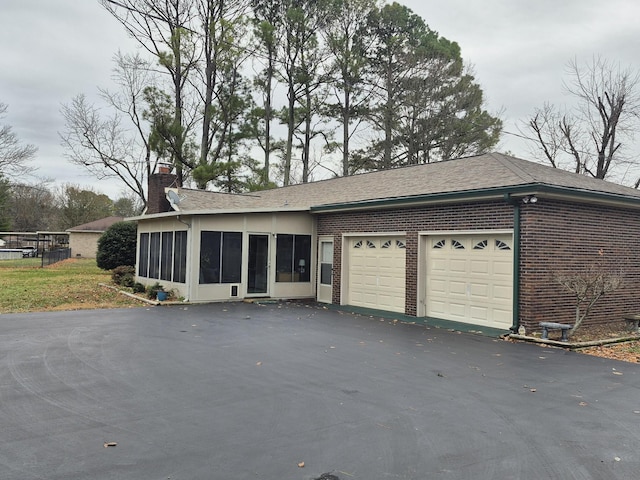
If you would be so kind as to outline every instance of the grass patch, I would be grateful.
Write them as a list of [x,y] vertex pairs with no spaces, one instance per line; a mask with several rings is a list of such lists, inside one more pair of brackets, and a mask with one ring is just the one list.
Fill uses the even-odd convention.
[[99,286],[99,283],[111,284],[111,272],[99,269],[94,259],[69,259],[40,269],[40,259],[28,259],[0,261],[0,313],[15,313],[40,311],[72,310],[102,308],[118,308],[136,306],[141,306],[140,302],[120,294],[115,291]]
[[24,258],[9,260],[0,260],[0,271],[4,268],[39,268],[42,263],[42,258],[37,258],[30,257],[28,258]]

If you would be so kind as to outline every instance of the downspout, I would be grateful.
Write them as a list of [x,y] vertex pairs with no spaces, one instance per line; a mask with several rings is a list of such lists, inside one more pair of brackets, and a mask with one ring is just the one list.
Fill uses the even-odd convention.
[[520,204],[519,199],[511,197],[511,193],[506,193],[504,196],[505,201],[509,204],[513,206],[513,236],[514,244],[513,248],[514,252],[513,265],[513,282],[512,291],[513,297],[512,320],[512,325],[510,329],[513,333],[517,333],[520,325],[519,319],[520,275]]

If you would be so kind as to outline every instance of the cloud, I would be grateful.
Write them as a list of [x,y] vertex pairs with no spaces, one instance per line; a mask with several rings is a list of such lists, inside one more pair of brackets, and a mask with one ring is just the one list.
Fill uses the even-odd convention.
[[[599,0],[540,0],[533,2],[506,0],[407,0],[402,2],[424,18],[427,24],[442,35],[460,44],[464,61],[473,65],[476,79],[484,91],[488,109],[492,112],[503,111],[507,131],[515,131],[517,124],[546,102],[562,104],[570,101],[562,87],[567,62],[574,58],[584,62],[597,55],[637,68],[640,48],[637,21],[640,16],[640,4],[632,0],[612,0],[605,5]],[[58,136],[63,127],[60,106],[82,92],[91,100],[95,99],[98,86],[109,87],[113,55],[120,49],[124,52],[133,52],[137,46],[115,19],[101,7],[97,0],[2,0],[3,27],[0,31],[0,101],[9,105],[6,121],[23,141],[40,147],[37,159],[42,173],[61,182],[86,183],[101,189],[108,184],[86,177],[65,160]],[[529,151],[514,137],[506,134],[502,144],[518,156],[529,157]],[[116,195],[120,189],[109,185],[109,195]]]

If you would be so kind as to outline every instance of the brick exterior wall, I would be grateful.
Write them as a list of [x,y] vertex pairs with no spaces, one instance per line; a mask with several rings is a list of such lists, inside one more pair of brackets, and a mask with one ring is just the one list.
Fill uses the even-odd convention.
[[[520,205],[520,289],[519,306],[520,322],[529,331],[539,330],[539,321],[575,322],[575,303],[571,294],[564,291],[553,279],[554,273],[575,271],[588,266],[601,257],[615,271],[619,271],[623,276],[623,284],[617,291],[603,297],[595,306],[585,325],[620,320],[627,313],[640,313],[640,303],[637,294],[640,288],[640,215],[635,211],[618,208],[553,201],[540,198],[536,204]],[[349,213],[326,213],[318,216],[318,234],[334,236],[334,257],[333,304],[340,304],[342,233],[395,232],[406,231],[406,281],[405,314],[415,316],[418,296],[418,231],[466,231],[496,229],[512,229],[514,225],[513,207],[503,202],[449,205]],[[605,255],[598,255],[601,249]]]
[[85,232],[69,232],[69,246],[71,249],[71,253],[74,257],[78,256],[86,258],[96,258],[97,250],[97,244],[98,240],[102,234],[101,233]]
[[334,252],[333,303],[340,304],[341,265],[342,251],[342,233],[395,232],[401,231],[406,232],[406,275],[405,314],[415,316],[417,303],[418,247],[418,231],[433,231],[505,229],[513,229],[513,207],[503,202],[493,202],[481,204],[460,204],[348,213],[334,213],[318,215],[318,235],[334,235]]
[[147,214],[167,212],[171,211],[170,203],[167,201],[164,189],[167,187],[175,186],[177,175],[166,173],[156,173],[148,177],[148,185]]
[[601,298],[585,321],[585,326],[621,320],[625,314],[640,313],[640,303],[637,293],[640,287],[640,217],[637,211],[618,208],[579,204],[540,199],[535,205],[521,205],[520,292],[520,322],[529,330],[539,330],[538,321],[553,321],[572,324],[575,320],[575,299],[554,281],[554,273],[579,272],[601,260],[608,271],[619,273],[623,279],[619,289]]

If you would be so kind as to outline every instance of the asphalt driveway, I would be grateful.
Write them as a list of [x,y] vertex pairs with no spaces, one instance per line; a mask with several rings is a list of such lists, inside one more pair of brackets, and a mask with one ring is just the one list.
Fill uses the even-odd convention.
[[234,479],[367,479],[632,479],[640,473],[640,366],[525,344],[513,344],[490,338],[402,324],[310,306],[285,305],[218,304],[214,305],[11,315],[0,315],[0,480],[133,479],[137,480]]

